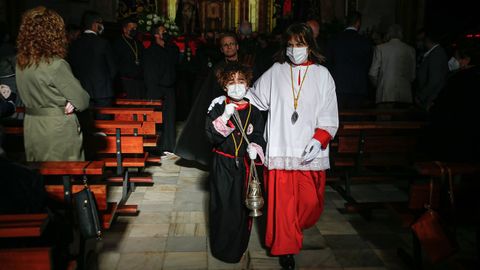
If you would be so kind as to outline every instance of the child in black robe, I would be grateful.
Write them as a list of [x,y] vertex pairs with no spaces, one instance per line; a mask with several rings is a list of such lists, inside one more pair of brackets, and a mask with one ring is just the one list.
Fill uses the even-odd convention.
[[[212,255],[220,260],[231,263],[236,263],[240,261],[248,245],[252,223],[252,219],[249,215],[250,210],[245,207],[245,200],[250,160],[256,160],[262,162],[264,157],[263,150],[265,143],[263,135],[265,125],[260,111],[244,98],[252,76],[251,71],[238,64],[230,64],[217,73],[217,77],[226,92],[226,96],[221,96],[213,100],[208,112],[206,120],[206,131],[208,139],[213,145],[214,158],[213,156],[210,186],[209,221],[210,243]],[[236,124],[232,116],[236,109],[242,122],[241,127]],[[244,130],[250,144],[243,139],[240,129]]]

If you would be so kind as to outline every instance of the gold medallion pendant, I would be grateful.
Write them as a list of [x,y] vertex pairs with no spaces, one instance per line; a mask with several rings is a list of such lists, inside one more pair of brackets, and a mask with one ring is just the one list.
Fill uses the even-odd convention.
[[305,81],[306,75],[308,71],[309,66],[307,66],[298,90],[298,94],[295,94],[295,90],[293,80],[293,69],[291,65],[290,64],[291,82],[292,92],[294,104],[294,111],[291,117],[291,122],[293,126],[297,121],[299,117],[299,115],[297,112],[298,101],[300,97],[300,95],[304,81]]
[[294,125],[298,119],[299,115],[298,114],[295,110],[291,117],[292,126],[293,125]]

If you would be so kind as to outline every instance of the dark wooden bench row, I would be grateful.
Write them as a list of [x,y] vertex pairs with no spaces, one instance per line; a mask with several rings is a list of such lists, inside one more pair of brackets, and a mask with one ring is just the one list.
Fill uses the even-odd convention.
[[[82,162],[66,162],[45,162],[27,163],[27,165],[43,176],[46,184],[45,188],[48,196],[69,208],[69,202],[65,201],[67,194],[73,194],[80,191],[84,188],[84,184],[75,184],[76,180],[75,178],[79,176],[87,176],[89,179],[89,188],[94,194],[103,229],[107,231],[110,227],[115,216],[125,214],[136,214],[138,210],[136,205],[124,205],[120,206],[116,203],[108,202],[107,197],[107,183],[97,181],[95,177],[104,175],[104,161]],[[0,248],[0,269],[53,269],[53,262],[52,247],[46,246],[35,246],[31,247],[7,248]],[[37,238],[41,237],[45,228],[49,222],[48,214],[30,214],[0,215],[0,238]],[[62,177],[63,185],[57,183],[57,177]],[[85,257],[87,253],[78,255]],[[73,268],[74,264],[68,265]]]
[[128,99],[123,99],[119,98],[114,101],[114,103],[115,105],[120,106],[136,106],[153,107],[161,109],[161,108],[163,105],[163,100],[148,100]]
[[[418,145],[422,130],[425,125],[425,122],[383,121],[384,122],[377,121],[373,122],[370,121],[366,122],[345,122],[341,123],[335,139],[331,142],[331,164],[332,168],[329,172],[330,183],[342,194],[350,204],[357,204],[351,194],[351,184],[378,182],[389,182],[393,180],[402,179],[408,179],[414,172],[413,164],[419,158]],[[343,186],[339,183],[343,182]]]

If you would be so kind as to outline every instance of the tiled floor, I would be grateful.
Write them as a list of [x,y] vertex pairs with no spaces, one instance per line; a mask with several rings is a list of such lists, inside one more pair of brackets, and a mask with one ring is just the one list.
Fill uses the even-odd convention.
[[[262,247],[262,242],[257,231],[258,224],[254,225],[248,249],[242,261],[237,264],[227,264],[213,258],[209,251],[206,208],[208,199],[206,184],[207,172],[191,167],[177,165],[178,159],[164,160],[161,165],[147,168],[154,176],[155,185],[151,187],[140,187],[130,196],[129,203],[138,204],[140,212],[137,217],[118,217],[111,230],[107,231],[100,245],[99,263],[100,269],[110,270],[121,269],[137,269],[141,270],[156,269],[279,269],[278,259],[268,255],[267,250]],[[373,221],[368,221],[356,214],[345,214],[341,212],[344,206],[344,200],[333,189],[327,188],[326,192],[325,211],[316,225],[304,232],[304,248],[296,257],[297,269],[379,269],[409,269],[396,255],[397,247],[410,248],[410,234],[396,223],[386,210],[375,211]],[[120,197],[120,189],[112,191],[112,201]]]

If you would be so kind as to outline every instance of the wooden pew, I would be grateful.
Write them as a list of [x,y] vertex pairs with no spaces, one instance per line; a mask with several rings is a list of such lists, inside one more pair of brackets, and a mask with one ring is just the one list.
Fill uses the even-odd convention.
[[[154,138],[156,135],[156,127],[154,122],[132,121],[101,120],[97,120],[93,122],[93,127],[96,131],[105,133],[107,135],[116,135],[117,131],[125,135],[144,136],[144,147],[152,147],[156,146],[156,137]],[[17,137],[23,137],[23,127],[19,126],[8,126],[4,128],[4,134]],[[151,159],[150,162],[159,162],[159,159]],[[23,148],[23,142],[22,145],[16,145],[15,149],[16,148]],[[7,146],[5,150],[10,150],[12,147]],[[19,138],[15,139],[17,143],[20,138]]]
[[[0,250],[0,269],[24,269],[28,270],[33,269],[52,269],[53,261],[52,263],[51,247],[38,247],[16,248],[8,248],[2,247]],[[43,235],[44,230],[48,223],[48,215],[41,213],[39,214],[10,214],[0,215],[0,238],[6,238],[10,239],[17,238],[38,238]]]
[[332,168],[329,172],[329,178],[336,178],[344,182],[344,187],[342,187],[335,182],[333,182],[334,187],[343,195],[348,202],[346,207],[353,210],[352,205],[357,205],[356,201],[351,197],[351,192],[350,187],[352,183],[387,182],[400,179],[407,179],[414,174],[413,163],[418,158],[419,154],[417,150],[418,142],[421,131],[425,124],[424,122],[405,122],[398,121],[394,122],[342,122],[336,136],[331,145],[331,162]]
[[[51,253],[51,247],[37,247],[15,248],[8,248],[2,247],[0,250],[0,269],[23,269],[27,270],[36,269],[52,269],[53,263]],[[0,238],[7,238],[11,239],[16,238],[38,238],[42,235],[45,228],[48,223],[48,215],[46,214],[16,214],[0,215]]]
[[[70,161],[54,161],[52,162],[43,162],[29,163],[29,166],[38,171],[41,175],[45,176],[45,187],[48,195],[53,199],[61,202],[65,202],[65,199],[71,200],[71,195],[84,189],[84,184],[75,184],[73,177],[86,176],[90,178],[104,176],[105,161],[84,161],[80,162]],[[108,202],[107,194],[108,196],[107,185],[104,183],[94,183],[97,181],[89,181],[89,187],[94,194],[102,223],[104,229],[109,229],[113,220],[115,212],[117,209],[117,203]],[[49,176],[62,176],[63,185],[53,184],[50,180]]]
[[52,248],[48,247],[41,247],[37,248],[27,248],[5,249],[0,249],[0,270],[49,270],[53,269],[52,254]]
[[163,105],[163,100],[157,99],[159,100],[147,100],[127,99],[123,99],[119,98],[114,101],[114,103],[115,105],[120,106],[133,106],[152,107],[156,107],[160,109]]
[[103,132],[108,135],[116,135],[118,131],[123,135],[131,135],[135,136],[150,135],[156,135],[156,128],[154,122],[142,121],[115,120],[95,120],[93,126],[93,128],[97,131]]
[[372,108],[367,109],[351,109],[343,110],[339,111],[339,118],[341,122],[346,121],[350,122],[355,121],[421,121],[425,120],[427,116],[425,112],[420,110],[416,108],[394,109]]
[[130,108],[106,107],[99,107],[94,109],[98,114],[114,115],[114,120],[138,121],[143,121],[154,122],[158,124],[162,123],[162,111],[157,111],[153,108],[130,107]]
[[[155,124],[152,122],[128,121],[107,121],[97,120],[95,125],[100,130],[104,131],[108,136],[100,136],[94,137],[94,141],[89,143],[89,147],[93,147],[98,154],[98,158],[104,161],[106,167],[115,168],[115,176],[111,176],[106,179],[111,183],[121,183],[123,187],[122,194],[122,198],[118,205],[123,206],[127,200],[131,192],[134,191],[136,185],[140,184],[147,185],[153,185],[153,180],[151,175],[143,176],[130,176],[128,168],[137,168],[140,172],[145,167],[147,162],[152,162],[148,153],[144,151],[145,142],[144,136],[136,136],[136,134],[145,133],[150,134],[155,133],[154,128],[150,124]],[[154,158],[153,161],[159,162],[159,158]]]
[[[162,112],[163,100],[147,100],[125,99],[116,99],[114,102],[115,105],[120,107],[110,108],[99,108],[106,114],[114,114],[117,121],[122,119],[129,120],[138,120],[143,119],[143,121],[153,121],[157,126],[157,130],[160,130],[159,126],[163,123],[163,114]],[[157,146],[157,142],[160,135],[153,136],[145,136],[145,147],[153,147]],[[134,113],[132,116],[132,112]]]
[[[148,132],[143,132],[145,147],[156,147],[159,136],[154,128],[158,129],[162,123],[163,119],[162,116],[162,112],[157,110],[159,108],[151,107],[140,107],[135,107],[120,108],[116,107],[105,107],[95,108],[96,112],[102,114],[110,115],[114,115],[114,120],[131,121],[143,121],[144,129],[149,128]],[[140,100],[131,100],[129,103],[135,104],[140,103],[141,105],[142,101]],[[146,104],[151,104],[151,102],[147,100]]]
[[48,222],[48,215],[41,213],[39,214],[16,214],[0,215],[0,238],[32,237],[40,237],[42,234]]
[[[151,157],[144,151],[144,147],[149,146],[142,135],[154,135],[156,130],[154,122],[145,121],[126,121],[104,120],[97,120],[92,124],[96,131],[100,131],[106,134],[107,136],[86,137],[85,140],[92,139],[86,143],[88,148],[94,149],[94,152],[100,154],[100,159],[104,161],[106,167],[116,168],[116,176],[107,178],[110,183],[122,183],[124,188],[122,197],[121,206],[126,202],[129,193],[134,190],[135,186],[140,184],[153,185],[153,180],[151,176],[141,176],[129,177],[128,168],[138,168],[142,170],[147,162],[160,163],[160,157]],[[23,127],[12,127],[5,130],[7,135],[18,136],[23,135]],[[106,209],[115,209],[115,208],[105,204]],[[58,191],[58,188],[48,187],[52,191]],[[107,193],[103,190],[96,190],[101,194]],[[150,143],[156,146],[156,141]],[[63,172],[65,168],[61,170]],[[131,211],[126,212],[131,213]]]

